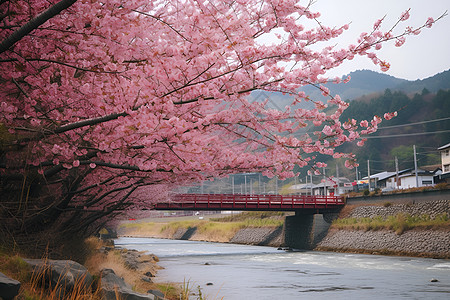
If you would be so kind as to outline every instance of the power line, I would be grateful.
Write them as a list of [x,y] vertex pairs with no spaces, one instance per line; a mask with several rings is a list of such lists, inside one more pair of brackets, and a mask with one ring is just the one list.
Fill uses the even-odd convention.
[[388,129],[392,128],[403,127],[407,126],[423,124],[427,123],[436,122],[447,120],[449,120],[450,118],[450,117],[445,117],[447,118],[436,119],[424,121],[411,123],[398,125],[387,126],[383,127],[379,127],[378,130],[383,129]]
[[[417,152],[417,154],[427,155],[428,154],[433,153],[437,154],[435,153],[439,153],[439,151],[437,150],[435,151],[425,151]],[[420,148],[419,146],[418,148]]]
[[362,137],[359,139],[371,139],[384,138],[403,137],[410,136],[414,136],[430,134],[436,134],[450,132],[450,130],[442,130],[442,131],[424,132],[418,133],[400,134],[393,135],[375,136],[370,136]]

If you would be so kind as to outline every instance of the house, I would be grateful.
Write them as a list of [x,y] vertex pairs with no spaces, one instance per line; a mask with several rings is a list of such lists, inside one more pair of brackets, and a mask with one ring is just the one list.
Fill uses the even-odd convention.
[[436,177],[436,181],[440,183],[441,182],[445,182],[450,183],[450,143],[447,144],[438,148],[440,152],[441,156],[441,162],[442,174],[441,174]]
[[304,195],[311,195],[311,192],[313,188],[315,185],[312,183],[305,183],[303,184],[299,184],[293,185],[289,187],[289,194]]
[[450,173],[450,143],[443,146],[438,148],[438,149],[440,152],[441,156],[442,172],[443,174]]
[[[330,178],[325,179],[323,182],[316,184],[307,183],[294,185],[290,187],[290,194],[311,195],[311,190],[313,195],[333,195],[331,194],[339,195],[353,190],[350,179],[343,177],[339,177],[339,179],[335,178],[330,179]],[[338,184],[339,188],[337,190]]]
[[[385,171],[379,173],[373,174],[370,175],[370,183],[371,189],[378,188],[382,189],[383,190],[390,190],[399,189],[400,183],[400,178],[398,184],[397,181],[397,172]],[[412,169],[406,169],[398,171],[398,176],[405,174],[403,173],[411,172]],[[368,182],[368,178],[367,176],[363,178],[363,180]]]
[[434,171],[429,171],[421,169],[417,169],[417,183],[416,180],[416,175],[415,170],[412,170],[403,174],[399,176],[399,184],[398,188],[401,189],[406,189],[411,188],[428,186],[432,186],[435,184],[434,177],[436,173],[440,173],[440,169],[438,169]]
[[[418,185],[416,182],[416,175],[414,169],[410,168],[411,169],[405,169],[398,172],[398,182],[397,179],[397,172],[392,172],[386,171],[370,175],[370,183],[371,189],[378,188],[382,189],[384,191],[389,191],[397,189],[404,189],[427,186],[433,186],[436,182],[434,178],[441,173],[440,167],[433,170],[417,169],[417,177]],[[364,177],[363,179],[368,180],[368,177]]]

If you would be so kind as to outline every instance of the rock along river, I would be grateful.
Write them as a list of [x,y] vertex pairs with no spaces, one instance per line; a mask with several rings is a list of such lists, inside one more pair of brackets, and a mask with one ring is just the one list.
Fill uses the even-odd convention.
[[[200,286],[203,295],[209,300],[220,299],[228,300],[277,299],[347,299],[450,299],[450,260],[384,256],[311,251],[299,252],[287,252],[270,247],[161,239],[121,237],[115,241],[116,246],[152,253],[160,258],[159,265],[165,268],[159,271],[156,280],[160,282],[187,282],[195,293]],[[432,283],[432,279],[439,280]]]

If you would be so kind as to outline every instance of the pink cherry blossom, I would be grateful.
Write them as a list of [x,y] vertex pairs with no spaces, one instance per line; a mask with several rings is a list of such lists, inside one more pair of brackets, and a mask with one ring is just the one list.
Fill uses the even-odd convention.
[[393,112],[391,113],[386,113],[384,114],[384,118],[387,120],[389,120],[396,116],[397,116],[397,112]]
[[401,21],[405,21],[409,19],[410,15],[409,13],[409,9],[407,10],[401,15],[400,19]]
[[402,46],[405,43],[406,39],[404,36],[402,37],[400,37],[396,39],[395,46],[398,47]]
[[361,140],[357,142],[357,145],[360,147],[362,147],[367,140],[368,139],[361,139]]
[[385,61],[382,61],[380,62],[381,70],[384,72],[388,71],[390,67],[390,63],[389,63]]
[[360,122],[360,126],[363,127],[368,127],[369,125],[368,121],[366,120],[364,120]]
[[[28,203],[37,210],[33,214],[48,210],[64,220],[76,220],[80,224],[100,224],[106,213],[151,207],[152,202],[167,200],[170,188],[240,172],[264,172],[267,176],[294,177],[294,166],[312,165],[318,153],[351,159],[351,154],[336,154],[335,147],[376,131],[381,117],[358,123],[353,119],[343,123],[338,119],[348,106],[338,95],[332,95],[324,85],[329,81],[348,83],[351,78],[328,78],[326,73],[359,55],[386,70],[391,66],[378,58],[377,51],[386,43],[403,44],[406,36],[414,35],[435,22],[431,17],[423,26],[398,28],[409,22],[409,10],[402,14],[398,23],[388,24],[382,19],[356,37],[351,45],[341,45],[339,38],[349,27],[348,23],[326,26],[313,6],[295,0],[183,1],[160,0],[104,1],[71,1],[69,6],[11,44],[7,44],[15,30],[27,28],[30,20],[60,2],[68,1],[19,0],[0,4],[8,7],[0,21],[0,53],[0,124],[14,146],[5,150],[5,165],[1,167],[0,174],[16,179],[26,172],[36,179],[31,184],[40,184],[49,195],[38,195]],[[269,92],[281,92],[292,97],[292,105],[278,109],[277,100],[267,99]],[[323,102],[300,91],[306,84],[317,88],[329,101]],[[294,105],[305,100],[314,106],[310,109],[297,109]],[[60,218],[42,220],[39,224],[65,224]],[[16,207],[13,214],[23,214],[14,218],[23,221],[29,214]],[[304,129],[309,126],[318,127],[305,135]],[[25,184],[22,180],[17,182],[19,189]],[[392,113],[386,113],[384,119],[392,118]],[[317,168],[326,166],[318,161]],[[252,96],[262,94],[256,101]]]

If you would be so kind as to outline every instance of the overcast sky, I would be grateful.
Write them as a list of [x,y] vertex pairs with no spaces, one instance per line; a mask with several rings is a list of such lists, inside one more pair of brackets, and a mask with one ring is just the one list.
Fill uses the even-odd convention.
[[[406,9],[411,8],[409,20],[401,23],[416,27],[424,24],[429,17],[437,18],[447,10],[450,11],[450,0],[378,0],[374,1],[356,0],[317,0],[312,9],[321,13],[321,22],[326,25],[341,25],[351,22],[349,30],[340,39],[338,44],[347,45],[355,42],[361,31],[370,32],[376,20],[386,15],[385,26],[394,24],[398,18]],[[424,79],[446,70],[450,69],[450,15],[442,19],[431,28],[422,30],[421,35],[408,37],[405,44],[400,48],[385,45],[379,52],[379,58],[391,62],[391,68],[386,74],[409,80]],[[332,76],[340,76],[359,69],[369,69],[381,72],[378,66],[374,66],[368,59],[355,59],[328,74]]]

